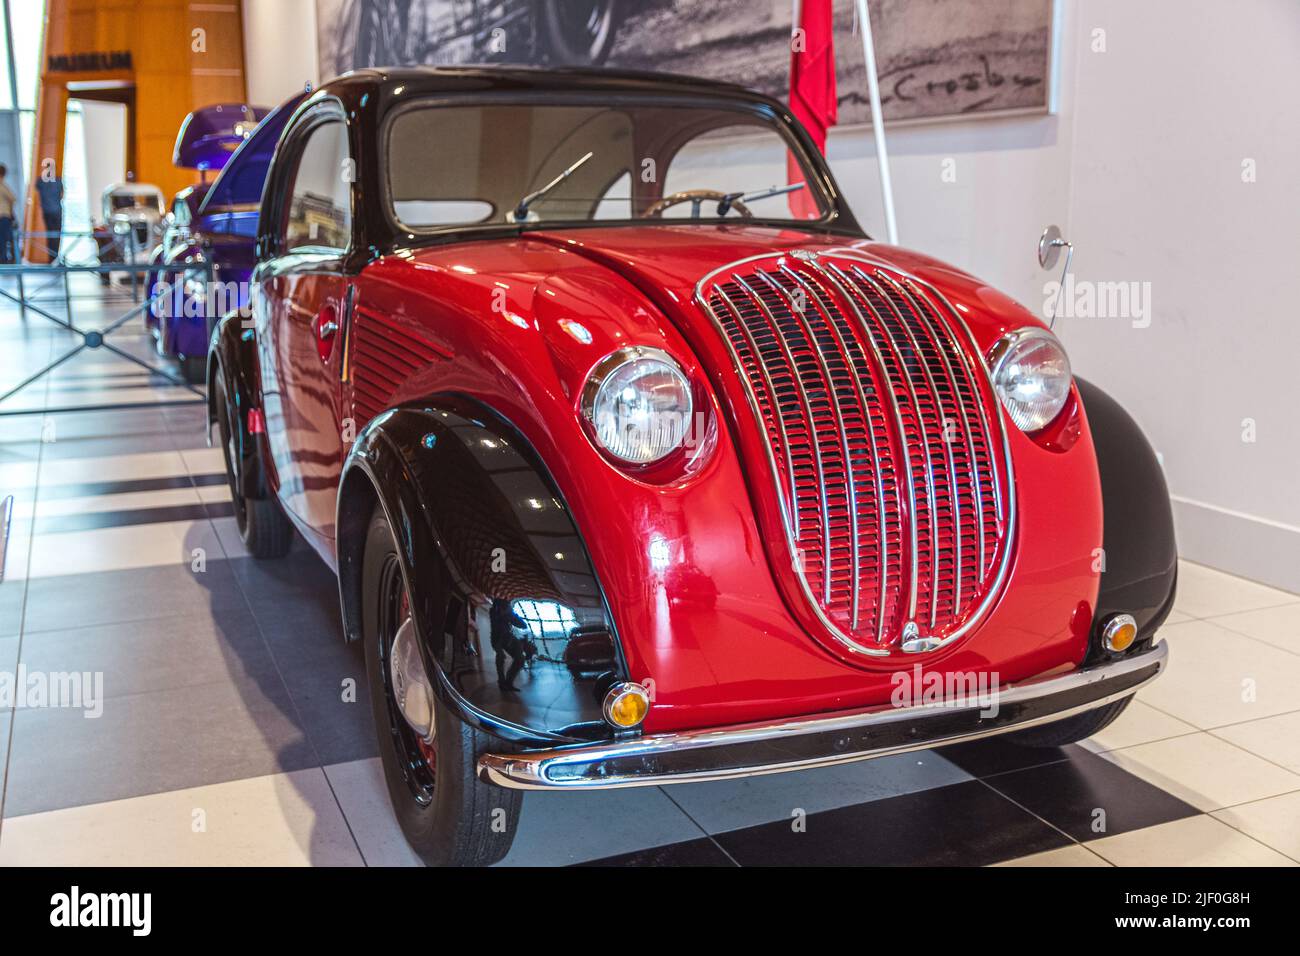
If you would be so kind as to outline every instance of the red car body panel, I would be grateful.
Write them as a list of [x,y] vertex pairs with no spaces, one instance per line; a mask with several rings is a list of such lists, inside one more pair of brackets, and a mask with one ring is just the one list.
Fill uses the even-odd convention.
[[341,314],[348,285],[342,277],[329,274],[306,273],[276,276],[264,281],[260,296],[254,298],[253,311],[258,330],[259,365],[271,466],[270,479],[290,517],[311,544],[332,561],[338,478],[347,452],[343,428],[345,416],[339,384],[339,364],[343,359],[337,348],[322,350],[319,332],[322,317]]
[[[547,461],[594,561],[632,678],[652,686],[655,700],[643,727],[649,733],[799,715],[889,702],[900,661],[844,660],[813,637],[805,610],[788,599],[780,574],[784,542],[773,540],[770,496],[757,484],[768,480],[751,455],[761,439],[725,345],[693,298],[696,285],[711,270],[753,255],[845,247],[846,240],[757,226],[656,225],[533,232],[523,237],[442,245],[381,257],[355,278],[353,318],[382,324],[428,359],[403,378],[395,373],[389,406],[450,392],[474,397],[506,417]],[[1034,438],[1008,424],[1018,513],[1009,574],[992,609],[969,637],[913,661],[928,671],[995,674],[999,684],[1075,668],[1085,656],[1098,588],[1097,558],[1102,544],[1101,494],[1094,451],[1077,393],[1053,426]],[[296,315],[262,325],[292,329],[290,342],[259,336],[266,411],[280,497],[315,548],[333,564],[333,513],[348,430],[359,431],[376,406],[345,367],[370,347],[349,327],[344,347],[323,348],[315,323],[324,309],[344,314],[348,291],[341,277],[313,275],[271,279],[288,285],[263,299],[263,310],[293,308]],[[614,349],[629,345],[654,346],[674,355],[697,386],[710,425],[707,449],[696,466],[665,480],[635,477],[611,463],[590,439],[578,413],[580,391],[595,363]],[[915,252],[857,240],[858,253],[932,284],[960,311],[982,353],[1007,329],[1039,323],[1029,312],[976,279]]]

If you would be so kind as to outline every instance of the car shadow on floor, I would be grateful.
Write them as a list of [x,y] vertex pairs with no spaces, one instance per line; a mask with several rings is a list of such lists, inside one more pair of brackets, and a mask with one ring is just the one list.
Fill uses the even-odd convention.
[[[215,558],[209,573],[194,573],[195,580],[211,589],[211,616],[232,683],[241,697],[248,724],[260,739],[246,741],[250,750],[262,749],[290,786],[278,786],[274,792],[280,805],[280,821],[269,821],[287,828],[300,846],[305,862],[320,865],[363,862],[323,767],[360,760],[377,754],[361,647],[344,641],[339,612],[337,582],[333,572],[299,539],[289,554],[281,560],[257,560],[249,557]],[[233,588],[244,609],[231,611],[229,588]]]

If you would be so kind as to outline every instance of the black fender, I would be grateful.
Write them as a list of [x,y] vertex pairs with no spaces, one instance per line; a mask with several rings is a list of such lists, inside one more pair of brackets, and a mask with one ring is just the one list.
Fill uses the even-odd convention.
[[[395,532],[428,673],[435,676],[435,692],[462,719],[489,734],[532,747],[609,738],[613,730],[603,721],[601,703],[610,684],[625,678],[626,670],[615,628],[594,568],[567,504],[538,454],[511,424],[475,400],[446,394],[380,414],[364,428],[346,459],[339,488],[336,542],[341,605],[348,640],[361,637],[362,552],[368,523],[377,501]],[[501,610],[530,601],[562,619],[539,637],[531,630],[502,627]],[[498,675],[525,661],[510,690],[502,687]],[[490,611],[500,601],[495,639]]]
[[[1095,618],[1099,627],[1114,613],[1131,613],[1137,622],[1139,634],[1137,646],[1146,646],[1171,611],[1175,596],[1177,572],[1177,552],[1171,504],[1163,472],[1156,455],[1137,423],[1112,397],[1093,384],[1076,377],[1094,443],[1100,476],[1104,517],[1104,561]],[[1098,641],[1094,640],[1090,657],[1102,652]]]
[[261,479],[264,469],[256,467],[258,456],[265,453],[262,442],[248,431],[248,410],[261,407],[257,387],[257,353],[253,329],[244,329],[241,315],[235,310],[222,317],[214,327],[208,353],[207,392],[209,445],[212,440],[212,428],[217,420],[216,391],[213,387],[219,376],[228,404],[238,454],[231,464],[236,472],[235,478],[246,499],[261,499],[272,493]]

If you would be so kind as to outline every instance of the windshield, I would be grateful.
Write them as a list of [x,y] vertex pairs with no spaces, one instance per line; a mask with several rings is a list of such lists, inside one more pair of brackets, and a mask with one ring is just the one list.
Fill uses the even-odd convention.
[[162,214],[163,208],[161,194],[133,193],[114,193],[111,198],[111,205],[114,210],[148,209]]
[[388,194],[393,216],[407,230],[426,231],[453,226],[523,222],[578,223],[607,220],[738,221],[746,217],[804,222],[823,218],[832,208],[783,128],[769,117],[738,107],[672,105],[648,101],[613,105],[567,105],[495,102],[476,105],[420,106],[398,113],[389,125],[386,140]]

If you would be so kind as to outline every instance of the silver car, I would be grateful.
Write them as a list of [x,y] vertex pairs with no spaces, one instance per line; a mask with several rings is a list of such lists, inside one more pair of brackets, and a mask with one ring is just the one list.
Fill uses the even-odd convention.
[[119,183],[106,188],[101,199],[104,221],[111,232],[114,251],[120,256],[120,261],[127,263],[147,263],[154,247],[161,242],[166,201],[162,192],[155,184]]

